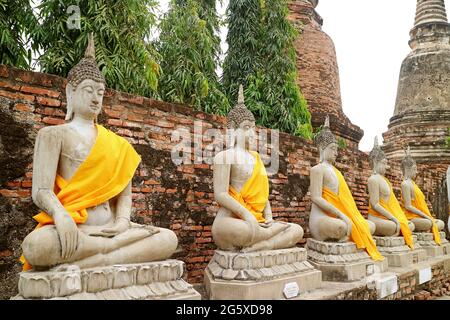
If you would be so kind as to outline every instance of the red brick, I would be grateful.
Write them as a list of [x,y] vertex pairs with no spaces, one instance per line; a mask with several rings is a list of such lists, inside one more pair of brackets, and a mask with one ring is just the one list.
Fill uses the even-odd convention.
[[8,98],[12,100],[24,100],[32,102],[35,100],[35,97],[30,95],[27,95],[15,92],[11,92],[2,90],[0,90],[0,96],[2,96]]
[[177,189],[166,189],[166,193],[171,194],[178,192],[177,191]]
[[8,257],[12,255],[13,254],[10,250],[6,249],[7,250],[0,251],[0,257]]
[[44,117],[42,121],[44,123],[54,125],[64,124],[65,122],[65,120],[60,118]]
[[145,179],[144,184],[151,185],[156,185],[161,183],[155,180],[151,179],[150,180],[146,180]]
[[7,66],[5,65],[0,65],[0,77],[8,78],[9,76],[9,71]]
[[122,126],[123,124],[124,123],[120,120],[112,119],[108,119],[107,122],[109,125],[118,126]]
[[58,107],[61,105],[61,101],[56,99],[51,98],[47,98],[38,96],[37,98],[37,102],[42,105],[57,107]]
[[142,122],[144,119],[142,115],[138,115],[131,113],[130,112],[127,116],[127,118],[128,120]]
[[103,111],[109,116],[113,118],[120,118],[123,113],[119,111],[108,109],[110,108],[104,108]]
[[32,112],[34,111],[34,107],[30,105],[26,104],[18,103],[14,105],[14,110],[25,112]]
[[58,98],[60,94],[59,92],[54,91],[42,88],[36,87],[26,86],[22,86],[20,89],[22,92],[35,94],[40,95],[44,95],[48,96],[52,98]]

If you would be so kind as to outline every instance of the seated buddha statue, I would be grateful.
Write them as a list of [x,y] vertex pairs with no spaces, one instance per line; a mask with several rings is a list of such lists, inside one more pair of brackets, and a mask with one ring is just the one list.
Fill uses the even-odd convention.
[[376,137],[374,146],[369,155],[370,162],[373,172],[368,180],[369,202],[369,210],[368,219],[376,224],[376,229],[375,236],[399,236],[400,232],[404,238],[407,245],[413,250],[413,242],[412,231],[414,231],[414,224],[409,222],[394,193],[391,182],[384,176],[387,168],[387,159],[379,144]]
[[130,221],[132,203],[131,190],[131,181],[141,159],[128,141],[96,123],[97,116],[101,113],[103,96],[105,91],[105,80],[96,63],[93,37],[90,33],[88,46],[83,59],[69,71],[66,90],[67,102],[66,124],[42,128],[37,135],[34,152],[33,167],[32,198],[34,202],[42,211],[33,217],[38,223],[35,230],[28,234],[22,243],[24,270],[33,269],[37,271],[49,269],[63,270],[69,267],[88,268],[119,264],[140,263],[168,259],[177,248],[177,237],[171,230],[139,225]]
[[[449,166],[446,173],[447,192],[448,200],[449,204],[447,205],[450,205],[450,166]],[[447,227],[450,233],[450,214],[448,220],[447,225]],[[450,213],[450,209],[449,212]]]
[[228,149],[217,154],[214,159],[213,170],[214,196],[220,207],[213,223],[212,230],[212,236],[219,249],[229,251],[254,252],[252,251],[281,249],[294,247],[303,237],[303,230],[299,225],[295,224],[273,221],[269,198],[269,181],[264,165],[258,153],[249,149],[255,141],[255,119],[251,111],[247,109],[244,103],[243,90],[240,85],[237,105],[230,111],[227,117],[227,126],[232,136],[232,146]]
[[310,188],[312,204],[311,212],[309,220],[309,226],[313,238],[320,241],[325,241],[344,242],[350,239],[356,244],[359,249],[365,249],[370,256],[375,260],[384,260],[377,248],[372,235],[375,231],[375,224],[367,220],[362,216],[357,207],[350,190],[342,174],[334,165],[338,152],[338,145],[335,137],[331,131],[329,125],[329,119],[327,115],[323,128],[320,133],[316,136],[315,141],[320,153],[320,163],[312,168],[310,174]]
[[405,156],[402,160],[401,164],[403,176],[404,179],[401,185],[402,195],[402,203],[407,219],[414,224],[416,232],[428,232],[431,230],[434,235],[434,239],[437,244],[441,244],[441,241],[439,232],[443,230],[446,224],[442,220],[434,219],[430,212],[424,195],[420,188],[417,185],[414,180],[417,174],[417,166],[415,161],[410,154],[410,150],[409,146],[405,153]]

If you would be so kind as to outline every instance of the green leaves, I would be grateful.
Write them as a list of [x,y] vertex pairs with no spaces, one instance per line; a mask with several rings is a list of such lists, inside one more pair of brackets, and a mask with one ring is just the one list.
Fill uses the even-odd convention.
[[222,93],[216,72],[219,61],[220,51],[220,39],[217,34],[220,23],[215,10],[215,0],[173,0],[170,4],[169,10],[164,16],[160,24],[160,36],[157,45],[157,49],[161,56],[160,62],[162,73],[160,80],[159,92],[163,101],[186,103],[198,110],[212,113],[225,114],[230,109],[226,96]]
[[[135,94],[158,98],[157,88],[160,69],[158,62],[159,56],[152,43],[146,42],[150,37],[151,27],[156,25],[156,17],[153,11],[157,4],[156,0],[99,0],[95,1],[85,0],[76,1],[68,0],[43,0],[39,6],[39,17],[42,23],[33,33],[34,40],[41,48],[43,53],[39,57],[39,62],[43,71],[66,77],[70,69],[83,57],[87,42],[87,34],[92,31],[94,35],[96,47],[96,57],[100,69],[105,76],[108,87]],[[80,22],[81,30],[68,28],[67,22],[71,19],[67,13],[68,6],[75,4],[79,6],[81,16]]]
[[243,84],[245,88],[246,105],[255,115],[258,124],[266,127],[273,128],[310,139],[312,138],[311,116],[307,108],[307,103],[301,93],[297,83],[296,54],[293,45],[297,32],[287,19],[288,9],[286,0],[231,0],[228,9],[228,16],[229,30],[227,38],[229,49],[224,62],[223,85],[230,101],[236,101],[238,84]]
[[26,0],[0,0],[0,64],[6,64],[25,69],[30,69],[32,60],[31,41],[31,32],[38,24],[36,17],[34,16],[32,7],[30,1]]

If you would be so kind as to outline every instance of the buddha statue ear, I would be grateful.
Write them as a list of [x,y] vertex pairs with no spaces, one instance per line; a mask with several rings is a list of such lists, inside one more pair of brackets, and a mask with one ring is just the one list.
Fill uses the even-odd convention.
[[71,121],[73,117],[73,109],[72,102],[73,98],[74,88],[69,82],[66,86],[66,98],[67,104],[66,109],[67,107],[65,120],[67,121]]

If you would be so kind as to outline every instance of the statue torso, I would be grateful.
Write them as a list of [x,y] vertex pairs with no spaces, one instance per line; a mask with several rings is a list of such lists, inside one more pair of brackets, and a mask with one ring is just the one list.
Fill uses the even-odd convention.
[[[95,143],[97,135],[97,131],[94,126],[93,130],[89,130],[75,126],[73,126],[69,123],[60,126],[61,146],[61,151],[58,168],[58,174],[62,176],[67,182],[72,177],[79,167],[86,159]],[[110,205],[109,201],[92,208],[88,208],[88,219],[85,224],[88,225],[104,225],[112,221],[114,217]]]
[[391,190],[389,185],[383,176],[379,174],[377,174],[372,176],[375,181],[377,182],[379,190],[379,199],[382,200],[387,203],[389,200],[391,194]]
[[329,189],[333,192],[337,194],[339,190],[339,183],[338,178],[332,166],[328,164],[322,163],[318,165],[320,166],[319,167],[323,173],[323,179],[322,183],[323,187],[327,187]]
[[254,156],[250,152],[239,149],[231,149],[227,151],[227,157],[233,160],[230,170],[230,185],[234,187],[235,190],[239,192],[242,188],[246,182],[252,175],[254,167],[256,160]]

